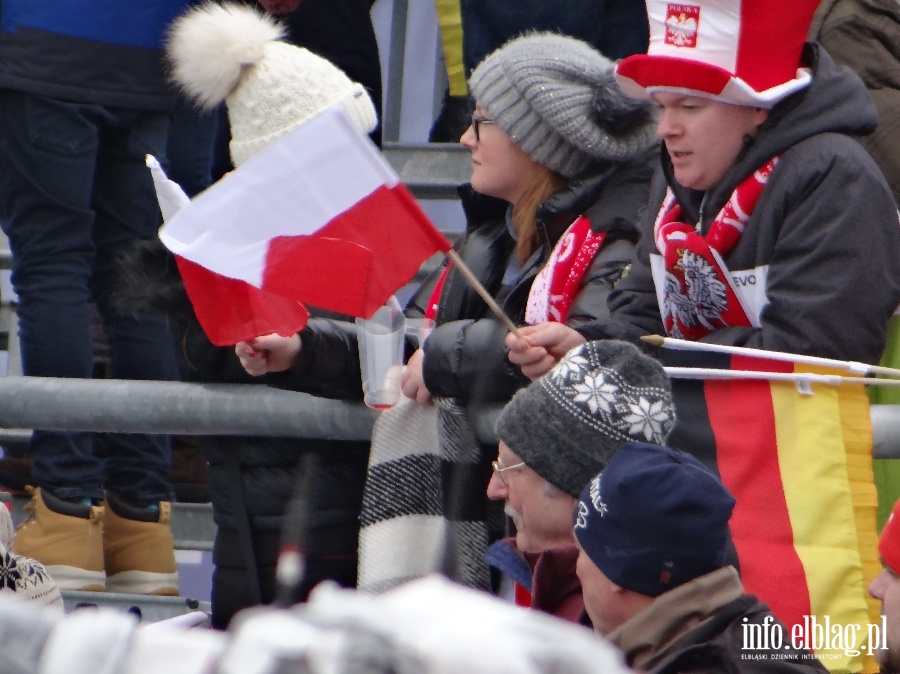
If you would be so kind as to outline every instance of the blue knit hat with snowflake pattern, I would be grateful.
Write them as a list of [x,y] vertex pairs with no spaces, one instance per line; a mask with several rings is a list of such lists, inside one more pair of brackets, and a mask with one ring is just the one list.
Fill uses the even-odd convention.
[[625,443],[637,441],[664,444],[674,424],[675,415],[669,379],[660,363],[629,343],[614,339],[584,343],[571,351],[547,374],[516,394],[500,414],[497,423],[497,435],[520,459],[547,481],[576,498],[592,478],[606,466],[615,451]]

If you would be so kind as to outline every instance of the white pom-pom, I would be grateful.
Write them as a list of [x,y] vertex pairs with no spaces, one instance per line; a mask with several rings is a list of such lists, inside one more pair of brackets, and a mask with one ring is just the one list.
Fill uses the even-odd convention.
[[166,49],[173,81],[191,98],[204,108],[211,109],[221,103],[238,84],[245,68],[252,66],[263,58],[265,44],[283,37],[285,30],[270,17],[248,6],[233,4],[216,4],[211,2],[191,9],[173,22],[168,34]]

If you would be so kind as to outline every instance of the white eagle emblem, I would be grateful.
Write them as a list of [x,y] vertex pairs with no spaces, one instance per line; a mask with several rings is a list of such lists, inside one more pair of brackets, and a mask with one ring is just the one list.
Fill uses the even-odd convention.
[[667,14],[665,22],[665,43],[678,47],[696,48],[697,36],[700,14],[700,7],[695,5],[669,4],[667,8]]
[[671,317],[676,324],[680,323],[686,327],[692,327],[698,323],[710,331],[717,327],[712,321],[722,322],[721,315],[727,308],[727,287],[717,276],[716,271],[708,261],[688,250],[684,250],[679,263],[683,271],[685,288],[683,293],[677,276],[667,271],[665,281],[665,311],[664,320]]

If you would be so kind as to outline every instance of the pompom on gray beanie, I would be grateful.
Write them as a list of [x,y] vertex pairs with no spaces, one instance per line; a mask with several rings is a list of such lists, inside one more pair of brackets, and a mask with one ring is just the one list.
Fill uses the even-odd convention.
[[633,99],[623,93],[614,79],[614,63],[588,44],[578,39],[553,33],[529,33],[514,39],[490,54],[476,67],[469,80],[470,91],[476,102],[488,112],[495,123],[532,158],[565,177],[573,177],[594,162],[618,163],[627,161],[641,154],[656,142],[654,107],[649,102]]
[[664,444],[674,424],[675,414],[669,378],[660,363],[629,343],[616,340],[600,340],[586,343],[573,349],[548,373],[517,393],[501,412],[496,425],[497,435],[524,462],[541,477],[575,498],[597,473],[604,469],[615,452],[625,443],[638,441]]

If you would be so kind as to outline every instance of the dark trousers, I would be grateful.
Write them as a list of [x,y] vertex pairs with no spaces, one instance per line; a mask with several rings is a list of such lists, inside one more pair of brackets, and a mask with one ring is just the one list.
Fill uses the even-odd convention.
[[611,59],[617,59],[633,54],[646,52],[649,38],[649,30],[645,4],[634,0],[564,0],[553,2],[542,0],[460,0],[463,35],[463,59],[467,75],[491,52],[518,35],[533,30],[558,32],[584,40]]
[[[165,112],[124,109],[64,101],[8,90],[0,90],[0,225],[10,241],[13,258],[13,285],[19,299],[19,330],[24,374],[31,376],[91,378],[93,366],[91,302],[97,303],[110,347],[110,377],[127,379],[178,380],[175,350],[166,319],[160,315],[140,315],[112,309],[110,298],[116,280],[116,253],[136,240],[156,238],[161,218],[144,156],[149,153],[164,159],[169,115]],[[94,455],[91,434],[35,431],[31,446],[35,483],[63,499],[102,498],[103,485],[137,506],[172,498],[171,489],[164,478],[171,460],[169,438],[136,434],[111,434],[107,439],[108,458],[104,461]]]

